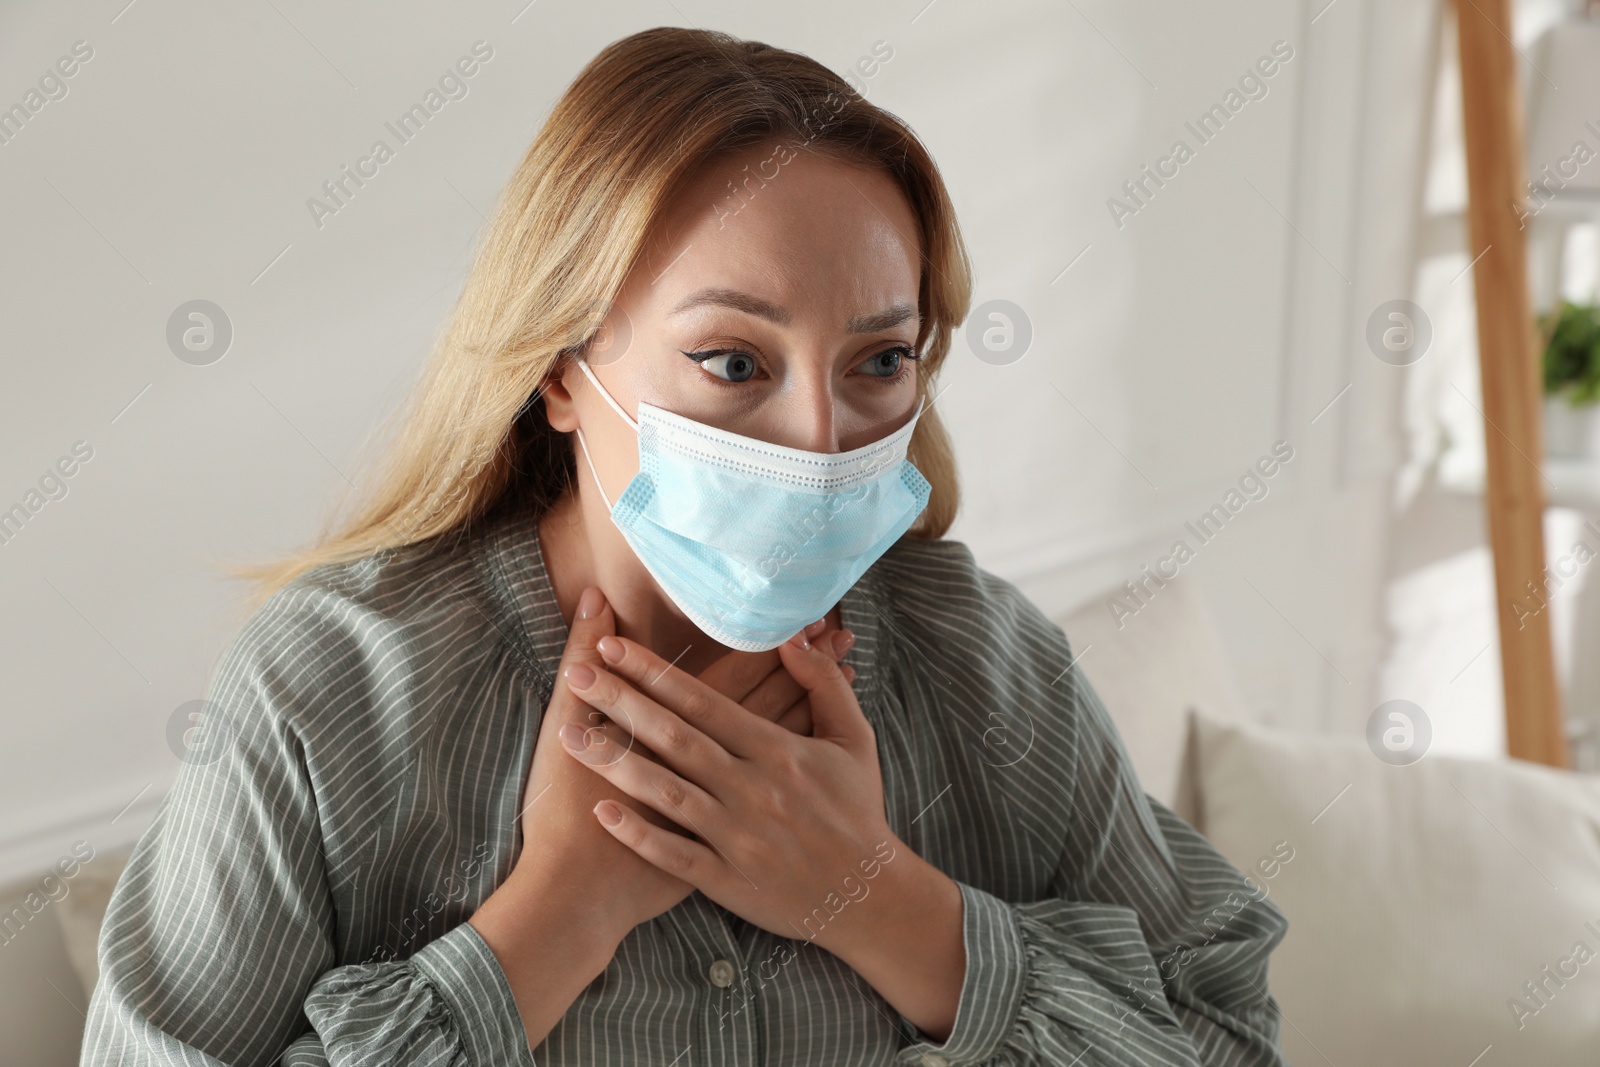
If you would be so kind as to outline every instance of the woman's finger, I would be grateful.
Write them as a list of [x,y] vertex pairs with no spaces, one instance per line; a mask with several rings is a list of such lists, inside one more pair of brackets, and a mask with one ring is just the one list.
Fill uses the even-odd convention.
[[[744,699],[737,701],[751,712],[774,722],[807,693],[783,667],[775,648],[772,652],[775,667]],[[835,628],[826,628],[820,632],[807,635],[814,645],[830,652],[837,661],[842,653],[834,653],[833,635],[843,632]]]
[[[809,693],[802,696],[781,713],[775,721],[780,726],[802,736],[809,736],[813,733]],[[856,675],[854,668],[848,664],[841,664],[840,668],[847,681],[853,682]]]
[[607,764],[619,762],[631,753],[647,757],[653,756],[644,746],[638,744],[629,732],[602,712],[586,705],[581,705],[582,711],[574,716],[570,726],[594,755],[594,761]]
[[552,706],[559,708],[564,718],[578,719],[583,713],[581,702],[575,699],[560,682],[560,677],[568,666],[577,662],[600,664],[602,660],[597,648],[598,643],[603,637],[615,634],[615,615],[603,593],[596,585],[584,589],[577,606],[558,670],[558,678],[552,697]]
[[543,714],[553,730],[569,722],[577,724],[589,736],[596,747],[613,755],[628,751],[633,747],[633,739],[617,724],[579,699],[564,683],[564,669],[575,663],[603,665],[597,646],[599,639],[615,633],[615,615],[602,591],[596,586],[589,586],[581,594],[569,631],[551,698]]
[[624,793],[690,831],[718,824],[724,811],[721,803],[692,782],[687,781],[659,762],[641,758],[611,759],[612,755],[585,743],[587,739],[583,731],[572,724],[559,732],[563,745],[572,756],[604,777]]
[[776,724],[801,736],[809,736],[812,730],[812,726],[808,696],[804,696],[778,717]]
[[652,865],[703,891],[718,872],[720,860],[707,846],[694,839],[653,824],[626,805],[610,800],[601,800],[594,808],[595,815],[601,824],[626,846]]
[[[722,733],[746,737],[753,730],[773,731],[773,724],[749,715],[742,708],[677,669],[668,667],[668,673],[676,672],[695,687],[676,701],[678,711],[665,706],[634,688],[622,675],[578,663],[568,670],[567,684],[581,700],[606,714],[651,751],[664,766],[715,795],[720,795],[718,785],[737,782],[742,760],[703,727],[707,725]],[[643,647],[630,643],[630,652]]]
[[[575,688],[570,674],[567,683],[585,701],[613,715],[629,731],[669,762],[673,754],[657,744],[665,739],[669,748],[682,750],[696,739],[678,737],[686,727],[708,739],[727,754],[746,758],[771,740],[772,722],[749,714],[741,705],[629,638],[608,635],[597,644],[603,664],[592,690]],[[677,724],[675,728],[663,718],[664,714]]]
[[[863,713],[841,664],[817,647],[803,648],[791,641],[778,646],[788,672],[809,693],[813,737],[833,739],[845,743],[847,747],[872,747],[874,730]],[[853,643],[853,635],[846,631],[846,652]]]
[[741,703],[751,713],[767,720],[776,722],[779,716],[806,694],[780,667],[755,691]]

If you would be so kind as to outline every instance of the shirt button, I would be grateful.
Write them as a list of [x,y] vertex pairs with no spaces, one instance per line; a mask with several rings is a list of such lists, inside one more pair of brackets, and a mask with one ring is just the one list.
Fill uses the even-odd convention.
[[713,985],[721,988],[729,987],[733,982],[735,974],[732,964],[727,959],[718,959],[711,964],[708,973],[709,979]]
[[948,1061],[944,1056],[938,1053],[928,1052],[921,1055],[920,1062],[923,1067],[947,1067]]

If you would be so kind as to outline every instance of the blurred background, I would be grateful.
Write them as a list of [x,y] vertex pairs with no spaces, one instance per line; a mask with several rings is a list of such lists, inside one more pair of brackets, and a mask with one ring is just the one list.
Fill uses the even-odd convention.
[[[138,839],[174,778],[209,671],[243,619],[244,586],[219,572],[223,562],[270,558],[313,539],[422,365],[459,289],[484,219],[555,99],[595,52],[618,37],[662,23],[714,28],[810,54],[919,131],[949,182],[976,271],[973,317],[947,362],[940,404],[957,446],[965,504],[951,535],[1055,617],[1150,641],[1159,661],[1169,600],[1202,617],[1220,686],[1253,729],[1358,741],[1364,761],[1375,709],[1400,699],[1426,727],[1428,761],[1506,762],[1496,596],[1486,522],[1484,446],[1455,8],[1432,0],[1311,0],[1194,5],[1167,0],[825,0],[800,6],[678,0],[373,3],[10,0],[0,13],[0,315],[5,323],[0,418],[0,716],[0,1023],[6,1063],[75,1064],[95,935],[70,926],[96,896],[87,874]],[[1583,4],[1518,0],[1509,32],[1527,121],[1527,177],[1548,165],[1574,188],[1526,215],[1533,311],[1567,314],[1539,335],[1570,367],[1547,404],[1545,553],[1559,577],[1528,610],[1549,620],[1573,764],[1592,767],[1586,729],[1600,714],[1600,593],[1584,565],[1600,548],[1600,470],[1589,410],[1564,398],[1600,382],[1600,330],[1592,310],[1600,268],[1600,163],[1574,156],[1574,141],[1600,150],[1600,95],[1553,72],[1551,32],[1584,46]],[[1600,935],[1600,895],[1580,899],[1485,801],[1475,805],[1502,852],[1480,870],[1534,867],[1505,906],[1519,913],[1572,905],[1572,921],[1503,962],[1474,997],[1449,993],[1479,1030],[1439,1038],[1454,1063],[1533,1063],[1515,1050],[1530,1030],[1600,1032],[1594,967],[1537,997],[1523,984]],[[1338,1062],[1338,1031],[1284,972],[1285,1039],[1298,1063]],[[1304,857],[1332,816],[1294,838]],[[1505,917],[1484,905],[1462,936]],[[1067,627],[1095,683],[1095,651]],[[1374,821],[1401,803],[1379,791]],[[1242,867],[1271,844],[1244,841]]]

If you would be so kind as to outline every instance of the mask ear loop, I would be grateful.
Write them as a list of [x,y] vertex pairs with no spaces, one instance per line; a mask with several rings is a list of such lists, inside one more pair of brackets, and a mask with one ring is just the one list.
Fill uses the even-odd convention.
[[613,506],[601,483],[585,442],[581,427],[576,430],[584,457],[602,497],[606,504],[608,512],[612,510]]
[[580,357],[575,360],[579,367],[600,394],[618,415],[623,419],[637,432],[638,424],[601,384],[584,358]]
[[[638,433],[638,423],[618,403],[600,383],[589,366],[586,360],[580,357],[575,362],[607,403]],[[584,457],[609,512],[614,507],[600,480],[585,441],[581,425],[576,430]]]

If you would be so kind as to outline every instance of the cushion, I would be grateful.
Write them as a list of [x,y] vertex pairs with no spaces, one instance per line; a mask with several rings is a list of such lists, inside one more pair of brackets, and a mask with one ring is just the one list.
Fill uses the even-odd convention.
[[1283,909],[1291,924],[1270,965],[1269,982],[1282,1010],[1284,1051],[1294,1064],[1360,1064],[1364,1067],[1489,1064],[1592,1065],[1600,1058],[1600,778],[1521,762],[1428,756],[1403,767],[1379,759],[1363,738],[1284,733],[1257,725],[1221,722],[1201,713],[1192,718],[1200,804],[1198,828]]

